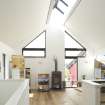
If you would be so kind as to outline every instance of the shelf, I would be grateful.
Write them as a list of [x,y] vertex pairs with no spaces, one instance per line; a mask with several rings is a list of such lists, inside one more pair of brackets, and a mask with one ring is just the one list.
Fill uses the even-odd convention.
[[[17,70],[13,68],[15,67],[18,68],[19,72],[19,78],[22,79],[20,78],[25,78],[24,73],[24,68],[25,62],[24,61],[24,57],[20,55],[12,55],[11,58],[12,62],[11,60],[11,68],[12,72],[15,72],[12,70]],[[17,74],[13,75],[12,74],[12,78],[16,79],[15,78],[15,75]],[[13,74],[14,74],[15,73],[13,73]]]
[[95,79],[105,79],[105,64],[102,63],[102,62],[95,60]]
[[43,91],[48,91],[49,89],[49,74],[38,74],[38,90]]

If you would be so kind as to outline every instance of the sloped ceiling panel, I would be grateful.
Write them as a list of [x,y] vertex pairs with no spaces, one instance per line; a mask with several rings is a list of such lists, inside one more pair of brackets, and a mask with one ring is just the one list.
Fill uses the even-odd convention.
[[75,35],[76,39],[77,37],[79,41],[82,42],[83,45],[89,49],[90,49],[94,52],[96,52],[100,50],[101,49],[105,48],[105,11],[104,13],[105,7],[105,0],[81,0],[81,3],[80,4],[74,12],[72,16],[70,17],[69,18],[67,22],[66,21],[66,26],[70,32],[74,35]]
[[0,0],[0,41],[1,41],[9,45],[14,48],[21,48],[31,40],[37,36],[35,35],[37,35],[45,28],[47,16],[48,11],[50,2],[50,0]]

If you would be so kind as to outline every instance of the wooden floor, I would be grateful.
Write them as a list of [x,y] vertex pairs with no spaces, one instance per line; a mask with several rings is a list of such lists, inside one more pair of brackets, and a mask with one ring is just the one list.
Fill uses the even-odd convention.
[[30,98],[30,105],[79,105],[75,103],[70,96],[71,92],[71,89],[67,89],[65,90],[59,91],[51,90],[48,92],[36,92],[38,91],[34,92],[33,96],[34,94],[34,96]]

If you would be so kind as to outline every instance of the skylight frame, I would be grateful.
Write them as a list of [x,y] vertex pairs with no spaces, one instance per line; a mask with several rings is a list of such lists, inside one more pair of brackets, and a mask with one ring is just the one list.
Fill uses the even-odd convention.
[[70,0],[69,1],[69,2],[64,1],[66,0],[60,0],[65,3],[65,5],[69,6],[68,2],[69,4],[70,2]]
[[59,7],[59,3],[61,2],[67,9],[68,5],[64,0],[58,0],[55,6],[55,7],[58,11],[64,15],[65,11],[64,10],[63,11],[61,7]]

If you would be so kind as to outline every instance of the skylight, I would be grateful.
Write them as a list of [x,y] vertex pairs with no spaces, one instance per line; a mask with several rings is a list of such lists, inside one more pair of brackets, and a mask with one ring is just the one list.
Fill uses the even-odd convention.
[[67,9],[68,5],[64,2],[65,1],[59,0],[57,6],[57,8],[60,12],[64,14],[67,10],[68,8]]
[[72,12],[72,10],[76,9],[75,8],[76,6],[77,8],[77,6],[80,1],[81,0],[58,0],[55,6],[56,9],[57,7],[57,10],[63,14],[66,14]]
[[63,0],[68,6],[71,0]]
[[56,0],[51,13],[50,18],[49,24],[50,22],[52,26],[53,23],[53,27],[55,25],[56,27],[57,23],[60,27],[60,25],[63,26],[65,22],[68,18],[69,17],[70,17],[73,12],[80,2],[82,0]]

